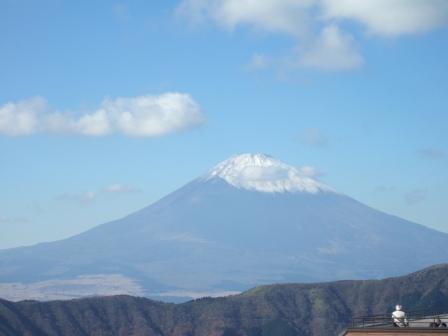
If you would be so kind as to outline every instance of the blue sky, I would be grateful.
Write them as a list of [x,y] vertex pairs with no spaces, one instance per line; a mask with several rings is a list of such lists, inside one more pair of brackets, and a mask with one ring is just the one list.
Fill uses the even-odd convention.
[[448,233],[448,100],[448,3],[437,0],[364,0],[276,0],[193,0],[175,1],[89,2],[4,0],[0,5],[0,249],[67,237],[146,206],[205,172],[217,163],[236,153],[263,152],[296,166],[311,165],[321,172],[320,179],[339,191],[373,207]]

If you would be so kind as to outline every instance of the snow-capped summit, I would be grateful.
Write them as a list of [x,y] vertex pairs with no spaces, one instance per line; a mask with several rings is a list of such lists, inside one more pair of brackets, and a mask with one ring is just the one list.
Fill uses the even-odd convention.
[[309,167],[301,168],[297,168],[282,162],[268,155],[262,154],[247,154],[236,155],[220,163],[210,170],[206,178],[209,179],[216,177],[220,178],[235,187],[250,190],[271,193],[296,192],[301,192],[316,193],[322,191],[332,191],[332,189],[324,184],[312,178],[309,173]]

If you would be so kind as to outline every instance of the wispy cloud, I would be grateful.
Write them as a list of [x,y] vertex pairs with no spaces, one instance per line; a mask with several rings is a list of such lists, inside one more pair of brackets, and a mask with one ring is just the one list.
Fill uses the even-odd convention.
[[25,136],[40,132],[52,133],[77,134],[91,136],[103,136],[113,134],[120,134],[137,137],[155,137],[194,127],[202,123],[204,118],[200,107],[189,94],[181,93],[167,93],[159,95],[147,95],[127,98],[121,97],[110,99],[105,99],[96,110],[79,115],[68,112],[63,113],[52,109],[43,97],[37,97],[17,102],[8,102],[0,107],[0,134],[11,136]]
[[135,188],[130,186],[121,184],[119,183],[114,183],[116,184],[112,184],[103,189],[103,191],[107,193],[118,194],[123,194],[140,192],[140,189]]
[[141,190],[137,188],[119,183],[115,183],[95,191],[92,190],[81,193],[64,193],[56,197],[58,200],[65,201],[72,203],[76,203],[82,205],[86,205],[90,204],[96,200],[101,196],[111,194],[115,195],[124,194],[128,194],[141,192]]
[[266,0],[262,1],[246,0],[183,0],[176,9],[177,14],[186,17],[194,23],[199,24],[205,21],[213,21],[222,27],[227,30],[233,30],[240,26],[249,26],[255,29],[270,32],[279,32],[294,35],[305,35],[308,29],[308,9],[312,6],[314,1],[304,0],[299,1],[283,0]]
[[112,9],[114,16],[118,22],[123,23],[128,23],[131,19],[131,14],[127,5],[123,3],[117,3],[113,5]]
[[422,202],[426,199],[427,195],[427,190],[425,189],[414,189],[405,194],[405,200],[408,205],[415,205]]
[[308,128],[303,131],[299,136],[300,141],[304,144],[308,146],[315,147],[323,147],[328,145],[329,141],[325,134],[319,129],[317,128]]
[[388,193],[396,191],[398,189],[394,186],[386,185],[378,185],[380,186],[376,186],[373,191],[375,193]]
[[297,60],[291,63],[326,71],[341,71],[354,69],[360,67],[364,62],[363,58],[357,48],[354,38],[346,31],[341,30],[342,23],[349,21],[360,23],[367,33],[383,37],[394,37],[425,32],[448,24],[448,3],[444,0],[409,1],[403,0],[268,0],[261,1],[248,0],[182,0],[176,10],[177,15],[188,18],[191,23],[198,24],[206,22],[212,22],[229,31],[235,31],[242,26],[267,33],[277,33],[289,35],[296,41],[299,51]]
[[322,70],[331,71],[348,70],[357,68],[363,65],[364,61],[356,48],[354,38],[350,34],[342,32],[336,25],[330,25],[323,28],[321,32],[299,59],[298,65]]
[[14,217],[4,216],[0,215],[0,224],[19,224],[28,223],[29,221],[29,219],[28,218],[20,217]]
[[326,173],[312,166],[303,166],[298,168],[297,168],[302,176],[304,176],[312,178],[318,178],[326,175]]
[[248,70],[254,70],[252,71],[266,69],[269,65],[269,60],[267,56],[263,54],[258,53],[254,53],[256,54],[253,54],[251,59],[248,64],[244,67]]
[[64,193],[57,196],[57,200],[58,200],[71,203],[77,203],[82,205],[86,205],[92,203],[97,197],[98,195],[99,194],[93,191],[86,191],[88,192],[78,193]]
[[447,157],[447,153],[441,150],[440,150],[433,148],[423,148],[417,150],[417,154],[424,158],[429,159],[435,160],[445,158]]

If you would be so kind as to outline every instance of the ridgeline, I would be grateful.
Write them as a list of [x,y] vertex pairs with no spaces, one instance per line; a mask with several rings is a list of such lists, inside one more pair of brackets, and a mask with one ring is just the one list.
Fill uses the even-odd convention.
[[239,335],[261,336],[278,335],[317,335],[321,336],[336,335],[350,324],[352,316],[390,313],[395,303],[401,303],[407,311],[448,311],[448,263],[431,267],[409,275],[381,280],[351,281],[343,281],[309,284],[288,284],[260,286],[238,295],[222,298],[204,298],[181,304],[172,304],[159,302],[144,298],[127,296],[92,297],[66,301],[56,301],[44,302],[30,301],[12,302],[0,299],[0,335],[67,335],[173,335],[224,336]]

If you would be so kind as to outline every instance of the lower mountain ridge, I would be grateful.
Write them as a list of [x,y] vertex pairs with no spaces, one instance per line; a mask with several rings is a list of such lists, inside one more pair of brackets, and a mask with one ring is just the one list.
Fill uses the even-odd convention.
[[319,336],[336,335],[349,325],[353,316],[390,313],[395,303],[401,303],[407,311],[427,311],[448,312],[448,264],[441,264],[404,276],[379,280],[369,280],[343,281],[309,284],[283,284],[259,286],[238,295],[219,298],[204,298],[180,304],[163,303],[144,298],[127,296],[94,297],[63,301],[54,301],[44,302],[30,301],[12,302],[0,299],[0,335],[4,336],[15,335],[32,336],[47,335],[94,335],[111,336],[115,335],[178,336],[218,336],[247,335],[251,336],[288,335]]

